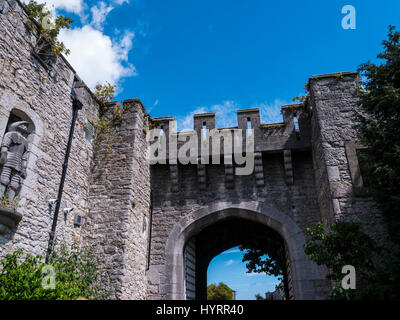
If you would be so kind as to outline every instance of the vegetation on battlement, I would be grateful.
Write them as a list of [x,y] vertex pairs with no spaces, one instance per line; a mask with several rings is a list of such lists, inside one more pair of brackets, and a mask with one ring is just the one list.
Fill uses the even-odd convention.
[[69,29],[73,21],[70,17],[60,15],[56,17],[53,17],[51,12],[46,8],[46,4],[39,4],[34,0],[30,0],[30,2],[24,6],[28,14],[29,20],[27,24],[30,31],[32,32],[37,31],[37,39],[35,47],[35,53],[42,55],[52,55],[56,56],[63,53],[67,55],[71,52],[65,47],[64,43],[59,41],[58,38],[60,31],[65,28]]

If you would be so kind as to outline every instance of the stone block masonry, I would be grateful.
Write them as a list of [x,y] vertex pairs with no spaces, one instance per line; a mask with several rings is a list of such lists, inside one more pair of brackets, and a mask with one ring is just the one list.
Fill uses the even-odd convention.
[[[71,88],[75,88],[84,109],[79,111],[67,174],[61,208],[73,207],[74,211],[66,216],[60,213],[56,235],[58,239],[93,246],[101,256],[101,266],[115,290],[111,299],[184,299],[198,293],[200,288],[185,285],[185,279],[205,279],[194,264],[205,259],[195,256],[198,248],[205,248],[200,232],[210,227],[235,219],[249,225],[271,229],[284,239],[287,268],[290,274],[290,293],[294,299],[325,299],[331,284],[325,280],[326,270],[312,263],[304,253],[305,229],[321,221],[327,224],[342,220],[362,220],[369,233],[382,243],[386,241],[387,235],[382,218],[373,201],[364,193],[356,152],[360,148],[354,127],[353,114],[357,107],[357,92],[358,74],[349,72],[316,76],[309,80],[310,95],[307,103],[282,106],[283,123],[262,124],[259,109],[239,110],[236,129],[246,130],[250,126],[254,130],[255,146],[255,172],[242,176],[231,175],[239,164],[191,164],[171,163],[150,165],[146,137],[150,124],[160,129],[168,136],[168,123],[173,117],[151,119],[138,99],[107,104],[100,115],[100,105],[64,57],[59,56],[51,70],[32,53],[36,38],[26,27],[27,16],[19,0],[0,0],[0,135],[2,139],[11,120],[29,121],[35,129],[28,139],[28,156],[27,177],[23,180],[20,194],[22,219],[17,226],[0,235],[0,258],[21,247],[27,253],[45,255],[53,214],[49,209],[49,199],[56,198],[72,115]],[[200,133],[202,128],[215,129],[216,123],[215,114],[194,115],[194,132]],[[87,129],[99,118],[109,122],[109,128],[102,133],[100,126],[93,140]],[[197,243],[191,252],[192,274],[185,272],[184,249],[188,243]],[[219,239],[217,251],[233,243],[226,229],[225,238]],[[83,215],[83,226],[74,226],[74,213]],[[220,158],[231,159],[231,154]]]
[[[178,165],[180,192],[171,192],[176,181],[171,180],[166,165],[153,165],[151,171],[153,199],[153,229],[151,241],[150,270],[148,275],[149,287],[148,296],[153,299],[168,298],[185,298],[184,279],[181,251],[185,244],[193,240],[203,229],[206,218],[209,225],[231,217],[226,211],[237,212],[242,219],[252,219],[252,209],[242,213],[241,208],[250,208],[255,201],[257,209],[272,205],[269,212],[256,211],[273,220],[272,211],[278,211],[277,220],[283,219],[287,225],[282,233],[289,232],[284,238],[288,247],[287,256],[291,277],[294,298],[324,298],[330,286],[323,275],[324,271],[306,263],[308,258],[303,256],[298,263],[293,253],[304,254],[301,243],[305,239],[305,228],[314,226],[320,220],[327,225],[342,220],[361,220],[370,234],[381,243],[387,242],[387,235],[382,218],[372,199],[358,194],[355,190],[359,188],[362,180],[352,181],[359,175],[355,150],[348,152],[358,145],[353,116],[357,106],[358,74],[350,72],[315,76],[309,80],[310,95],[307,103],[281,107],[284,123],[274,124],[264,124],[260,122],[259,110],[238,110],[238,129],[246,129],[246,121],[250,122],[255,133],[255,142],[257,159],[256,172],[249,176],[237,176],[227,185],[226,180],[230,177],[225,165],[203,165],[205,181],[198,183],[198,168],[194,165]],[[215,114],[194,115],[194,131],[206,123],[208,129],[215,129]],[[293,248],[292,236],[288,230],[289,220],[299,228],[303,240],[296,241],[300,248]],[[262,185],[257,175],[261,172],[264,181]],[[302,272],[309,274],[304,278],[298,276]],[[203,119],[198,124],[195,119]],[[212,211],[214,207],[223,209]],[[295,127],[294,119],[299,121]],[[209,123],[203,120],[210,118]]]
[[[114,144],[111,149],[108,142],[87,139],[87,123],[94,125],[99,117],[100,106],[89,90],[63,56],[59,56],[52,72],[36,58],[32,51],[36,39],[26,27],[27,16],[20,2],[15,0],[0,0],[0,4],[3,9],[0,16],[0,138],[4,135],[10,117],[18,117],[32,123],[35,129],[29,138],[29,153],[27,175],[20,191],[22,219],[17,227],[0,236],[0,257],[21,247],[25,253],[45,255],[53,216],[49,209],[48,199],[56,199],[72,114],[71,88],[75,87],[79,99],[85,106],[79,112],[73,141],[56,234],[57,240],[69,243],[95,244],[98,251],[105,254],[103,266],[116,288],[114,299],[144,299],[146,292],[147,238],[149,231],[150,184],[149,167],[145,162],[147,146],[143,131],[144,110],[139,101],[135,100],[126,101],[121,121],[116,124]],[[75,212],[83,215],[83,226],[75,227],[73,221]],[[65,218],[61,210],[67,206],[75,209]]]
[[[0,237],[0,257],[21,247],[27,253],[38,254],[45,256],[53,214],[49,212],[48,199],[56,198],[57,194],[72,115],[72,106],[71,89],[79,80],[74,70],[63,57],[59,57],[53,69],[53,78],[47,69],[33,55],[32,48],[36,40],[26,27],[27,16],[19,1],[13,0],[0,0],[3,9],[0,19],[0,140],[4,135],[10,117],[17,117],[33,124],[35,130],[29,137],[29,150],[27,176],[23,183],[20,195],[20,210],[23,217],[16,229],[10,230]],[[98,105],[84,85],[77,90],[84,107],[79,113],[74,135],[61,208],[73,207],[74,211],[65,217],[60,213],[56,235],[58,240],[64,240],[70,243],[75,240],[81,241],[81,228],[75,227],[73,221],[75,212],[85,216],[90,206],[88,202],[90,167],[93,155],[93,145],[85,139],[84,130],[86,123],[98,117]]]
[[[113,298],[122,299],[146,299],[147,284],[146,279],[147,253],[149,229],[144,222],[149,220],[150,196],[150,177],[149,166],[147,162],[147,145],[143,128],[143,122],[146,114],[139,100],[129,100],[124,102],[123,108],[117,103],[108,105],[103,118],[112,121],[112,133],[99,134],[95,147],[96,151],[93,160],[92,173],[89,194],[89,199],[91,206],[86,220],[84,242],[90,244],[94,244],[98,253],[102,254],[103,260],[103,267],[116,290]],[[122,111],[121,118],[114,118],[115,107]]]
[[318,201],[322,220],[327,224],[342,220],[359,220],[363,221],[365,228],[373,237],[383,244],[388,240],[385,226],[382,216],[371,198],[357,192],[359,187],[363,188],[360,182],[353,181],[351,169],[360,173],[355,151],[351,146],[357,146],[357,134],[354,125],[354,112],[359,108],[357,94],[359,77],[357,73],[346,72],[329,75],[312,76],[309,81],[310,95],[309,109],[311,113],[312,133],[312,146],[315,181],[318,192]]

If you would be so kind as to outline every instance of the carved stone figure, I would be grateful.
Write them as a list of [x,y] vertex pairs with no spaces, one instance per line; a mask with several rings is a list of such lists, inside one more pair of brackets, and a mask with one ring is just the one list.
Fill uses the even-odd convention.
[[1,146],[0,166],[2,166],[0,178],[0,198],[6,195],[8,200],[11,201],[18,195],[22,180],[26,177],[26,173],[28,149],[28,145],[27,138],[29,134],[28,127],[29,127],[29,123],[25,121],[19,121],[12,123],[9,127],[9,131],[4,136]]

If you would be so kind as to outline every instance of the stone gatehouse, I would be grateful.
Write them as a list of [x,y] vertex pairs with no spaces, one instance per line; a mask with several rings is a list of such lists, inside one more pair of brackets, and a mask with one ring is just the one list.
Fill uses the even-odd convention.
[[[325,278],[325,270],[310,261],[304,253],[305,228],[313,226],[319,221],[329,224],[342,219],[363,221],[368,232],[380,241],[385,237],[382,218],[371,199],[365,195],[356,152],[361,147],[357,142],[352,119],[357,106],[358,74],[350,72],[312,76],[308,82],[310,95],[307,103],[282,106],[283,123],[262,124],[259,109],[237,110],[237,127],[224,129],[253,129],[255,144],[254,156],[255,166],[252,175],[239,176],[233,174],[236,164],[185,164],[169,162],[150,165],[147,155],[149,143],[145,137],[151,125],[162,130],[168,138],[168,124],[174,117],[151,118],[138,98],[112,103],[100,114],[100,105],[66,59],[61,56],[52,64],[45,63],[33,50],[36,39],[26,27],[27,15],[18,0],[0,0],[0,140],[9,132],[11,124],[24,120],[30,126],[27,138],[26,174],[18,188],[19,199],[18,215],[0,209],[0,257],[21,247],[26,253],[46,255],[54,208],[48,201],[57,197],[73,110],[72,89],[84,107],[78,112],[56,233],[57,239],[95,245],[97,251],[103,254],[103,267],[116,288],[114,299],[205,299],[207,265],[212,258],[227,249],[254,239],[261,239],[267,233],[276,233],[281,237],[285,247],[290,297],[294,299],[324,299],[331,285]],[[194,130],[200,137],[202,128],[216,129],[216,114],[194,114]],[[93,125],[99,117],[113,120],[112,133],[108,136],[100,135],[94,139]],[[72,212],[63,214],[64,208],[73,208]],[[115,119],[115,110],[121,113]]]

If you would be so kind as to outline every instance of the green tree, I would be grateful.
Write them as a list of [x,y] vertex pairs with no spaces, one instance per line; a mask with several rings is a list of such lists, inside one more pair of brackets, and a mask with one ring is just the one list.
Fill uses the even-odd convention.
[[95,90],[94,95],[98,100],[98,101],[104,105],[114,99],[115,95],[115,93],[116,85],[113,85],[108,82],[104,84],[98,84],[95,86]]
[[240,245],[239,249],[244,252],[242,261],[246,263],[247,273],[264,273],[267,275],[271,275],[276,277],[284,283],[284,289],[287,296],[289,291],[287,282],[286,269],[286,262],[284,244],[283,240],[279,234],[271,232],[265,235],[266,238],[262,241],[254,241],[246,245]]
[[[309,258],[319,265],[325,265],[328,269],[327,278],[333,281],[334,285],[331,294],[331,298],[336,299],[355,299],[364,298],[368,295],[365,288],[376,276],[376,268],[372,260],[373,253],[377,250],[375,242],[372,238],[362,231],[362,224],[359,222],[347,222],[343,221],[331,225],[329,231],[325,230],[323,223],[317,223],[314,229],[308,228],[306,230],[309,238],[304,245],[304,249]],[[357,277],[357,284],[356,291],[350,290],[344,290],[341,286],[341,280],[343,279],[342,268],[346,265],[351,265],[355,268]]]
[[369,190],[384,213],[388,223],[390,233],[393,239],[398,243],[400,242],[400,128],[400,53],[399,32],[394,32],[394,26],[389,26],[389,40],[383,41],[384,51],[378,55],[378,59],[383,59],[384,63],[378,65],[368,62],[358,67],[363,79],[362,85],[365,90],[360,90],[360,103],[361,111],[357,115],[358,125],[357,125],[360,141],[366,145],[370,150],[366,164],[369,168],[370,176]]
[[360,87],[360,112],[356,114],[358,136],[361,142],[369,148],[368,156],[361,159],[365,172],[368,172],[368,193],[373,197],[383,213],[393,245],[388,252],[384,252],[385,268],[380,272],[381,276],[379,282],[382,284],[378,287],[383,290],[382,297],[400,299],[400,40],[400,33],[395,31],[395,27],[389,26],[388,40],[383,41],[384,50],[377,57],[383,62],[379,65],[369,62],[362,64],[358,69],[363,78]]
[[233,300],[233,290],[221,281],[218,285],[212,284],[208,285],[207,290],[207,299],[210,300]]
[[[377,57],[383,61],[380,65],[369,62],[360,65],[358,69],[361,75],[361,81],[359,87],[359,109],[356,113],[356,127],[359,139],[368,149],[358,154],[362,174],[368,194],[372,196],[380,208],[384,216],[392,243],[389,249],[377,248],[373,240],[362,231],[360,223],[340,222],[333,225],[328,234],[322,224],[318,224],[314,230],[307,229],[310,238],[305,245],[305,250],[311,259],[319,264],[326,265],[329,270],[328,277],[336,283],[331,294],[333,298],[358,299],[400,299],[400,293],[400,40],[400,35],[392,25],[389,29],[388,40],[383,41],[384,50]],[[338,285],[341,277],[341,267],[347,264],[353,265],[357,272],[357,288],[355,292],[345,291]],[[374,265],[373,260],[380,263]]]
[[256,300],[267,300],[258,293],[256,294],[255,295]]

